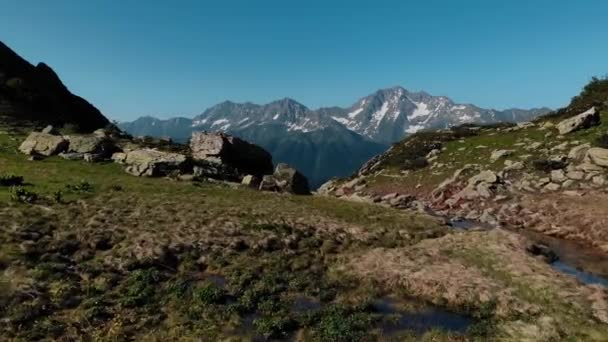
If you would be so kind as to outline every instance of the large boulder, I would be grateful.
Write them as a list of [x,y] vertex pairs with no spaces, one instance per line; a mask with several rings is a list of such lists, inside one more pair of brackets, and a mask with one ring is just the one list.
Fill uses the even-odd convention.
[[108,138],[92,135],[74,135],[68,137],[69,143],[68,149],[68,153],[85,153],[101,155],[109,157],[118,150],[112,140]]
[[188,172],[189,162],[186,156],[181,154],[166,152],[150,149],[140,149],[127,152],[123,162],[126,166],[126,172],[138,176],[158,177],[168,175],[174,172]]
[[557,124],[557,128],[560,134],[567,134],[577,130],[591,127],[600,123],[600,119],[599,110],[598,112],[594,106],[588,110],[571,118],[564,120]]
[[271,155],[259,146],[249,143],[241,139],[222,133],[193,132],[190,144],[193,159],[221,163],[234,167],[242,174],[249,174],[259,176],[272,173],[273,167]]
[[277,166],[273,175],[276,181],[277,185],[281,191],[290,193],[295,194],[301,194],[303,195],[310,194],[310,191],[307,178],[295,169],[284,163],[279,163]]
[[594,147],[596,148],[592,148],[588,149],[586,158],[594,164],[603,167],[608,167],[608,149],[600,148]]
[[50,130],[46,130],[52,133],[38,132],[32,132],[19,147],[19,151],[28,155],[38,155],[49,156],[58,154],[66,150],[68,142],[63,136],[56,134],[51,134],[56,132]]

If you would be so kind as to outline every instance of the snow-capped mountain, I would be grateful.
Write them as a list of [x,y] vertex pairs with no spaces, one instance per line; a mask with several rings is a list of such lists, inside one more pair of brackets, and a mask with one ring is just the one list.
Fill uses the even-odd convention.
[[399,140],[408,134],[427,129],[445,128],[466,123],[525,122],[550,111],[546,108],[527,110],[512,109],[501,111],[490,109],[483,109],[470,104],[458,104],[443,96],[432,96],[425,92],[410,92],[401,87],[395,87],[378,91],[373,94],[361,99],[348,109],[324,109],[320,110],[348,128],[375,141],[383,143],[391,143]]
[[371,157],[407,135],[425,129],[444,128],[465,123],[491,123],[505,121],[515,122],[526,121],[548,112],[548,109],[519,110],[513,109],[502,111],[481,108],[468,104],[458,104],[444,96],[432,96],[424,92],[410,92],[399,86],[378,91],[361,99],[349,108],[332,107],[312,110],[294,100],[287,98],[263,105],[225,101],[208,109],[192,119],[180,118],[161,120],[150,117],[142,117],[132,122],[118,124],[121,128],[134,135],[170,136],[177,141],[187,142],[192,131],[223,131],[240,137],[263,147],[271,153],[275,162],[286,162],[296,167],[307,176],[314,187],[334,176],[345,176],[350,174]]
[[264,105],[258,105],[250,103],[245,103],[241,104],[228,101],[223,102],[208,109],[200,115],[196,116],[192,121],[192,126],[198,130],[219,131],[233,131],[242,130],[253,126],[268,125],[282,126],[281,128],[287,132],[300,132],[305,133],[327,128],[340,126],[335,121],[330,118],[312,110],[292,99],[286,98]]

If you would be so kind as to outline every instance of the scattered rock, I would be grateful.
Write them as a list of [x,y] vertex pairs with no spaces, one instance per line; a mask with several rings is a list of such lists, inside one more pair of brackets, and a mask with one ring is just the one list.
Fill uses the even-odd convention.
[[108,157],[112,155],[117,149],[115,145],[112,140],[108,138],[91,135],[77,135],[73,136],[68,136],[69,144],[67,152],[75,153],[79,153],[100,154]]
[[594,147],[587,150],[586,158],[594,164],[600,166],[604,167],[608,167],[608,149]]
[[165,176],[175,171],[179,171],[182,172],[187,171],[187,157],[181,154],[166,152],[150,149],[141,149],[128,152],[124,161],[127,166],[125,171],[136,176],[143,176],[154,177]]
[[593,177],[592,178],[592,183],[596,185],[601,186],[605,185],[606,181],[606,179],[604,175],[598,175]]
[[559,169],[561,170],[552,170],[551,173],[551,181],[555,183],[561,183],[567,180],[568,178],[563,170]]
[[273,175],[264,175],[262,179],[259,186],[259,190],[266,191],[279,191],[279,189],[277,185],[277,182]]
[[278,187],[284,192],[288,192],[288,193],[305,195],[310,194],[307,178],[295,169],[284,163],[279,163],[277,166],[273,175],[276,181]]
[[560,134],[567,134],[580,129],[584,129],[599,124],[600,120],[599,111],[597,111],[595,107],[593,107],[586,111],[571,118],[564,120],[557,124],[557,128]]
[[260,177],[265,174],[269,174],[273,172],[272,158],[270,154],[259,146],[249,143],[241,139],[222,133],[193,132],[190,144],[192,152],[192,157],[196,160],[200,160],[225,164],[235,168],[241,173],[255,175]]
[[575,161],[582,161],[585,157],[587,153],[587,151],[591,148],[590,144],[582,144],[584,145],[579,145],[571,149],[569,153],[568,154],[568,158]]
[[65,151],[69,144],[67,140],[60,135],[51,134],[42,132],[32,132],[19,147],[19,151],[28,155],[33,155],[35,154],[45,156],[55,155]]
[[580,171],[569,171],[571,172],[567,172],[566,175],[569,179],[576,180],[582,180],[585,176],[584,172]]
[[257,176],[251,175],[245,175],[247,176],[243,177],[241,184],[242,184],[248,187],[254,188],[258,189],[261,181]]
[[493,162],[501,158],[509,156],[513,154],[513,150],[496,150],[494,151],[493,151],[490,157],[491,161]]
[[492,184],[498,182],[499,178],[497,174],[494,172],[489,170],[485,170],[474,176],[469,179],[468,184],[471,185],[476,185],[483,182]]
[[545,185],[543,189],[549,191],[556,191],[560,189],[560,185],[555,183],[549,183]]

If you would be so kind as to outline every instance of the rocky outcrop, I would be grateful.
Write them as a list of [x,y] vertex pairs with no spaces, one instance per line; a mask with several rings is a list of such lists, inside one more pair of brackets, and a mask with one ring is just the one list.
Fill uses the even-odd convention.
[[272,173],[273,171],[272,157],[269,153],[260,147],[235,137],[222,133],[193,132],[190,144],[193,159],[203,161],[219,163],[225,164],[235,168],[242,174],[249,174],[259,176]]
[[66,150],[69,143],[65,138],[57,133],[51,125],[42,132],[32,132],[19,147],[19,151],[28,155],[36,155],[49,156],[58,154]]
[[105,156],[110,156],[118,149],[114,143],[111,139],[94,135],[72,135],[67,137],[69,141],[69,146],[66,152],[77,153],[101,154]]
[[295,194],[305,195],[310,194],[310,191],[306,177],[293,168],[288,165],[280,162],[277,166],[273,175],[276,181],[276,183],[280,191]]
[[577,130],[591,127],[600,123],[600,119],[599,110],[598,112],[594,106],[588,110],[571,118],[564,120],[557,124],[557,128],[560,134],[567,134],[573,132]]
[[189,165],[187,157],[184,155],[176,153],[164,152],[151,149],[140,149],[127,152],[123,162],[126,166],[125,171],[136,176],[142,176],[155,177],[166,176],[174,172],[188,172]]

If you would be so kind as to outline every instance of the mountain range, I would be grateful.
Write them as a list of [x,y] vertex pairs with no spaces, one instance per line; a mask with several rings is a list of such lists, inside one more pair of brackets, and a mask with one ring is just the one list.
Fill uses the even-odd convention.
[[264,147],[272,154],[275,162],[285,162],[302,171],[309,179],[314,188],[331,177],[349,175],[373,155],[383,152],[389,145],[400,140],[405,136],[422,130],[444,128],[469,123],[487,124],[501,122],[524,122],[549,112],[548,107],[528,110],[516,109],[503,110],[485,109],[469,104],[459,104],[444,96],[433,96],[425,92],[411,92],[399,86],[380,90],[359,100],[349,108],[333,107],[313,110],[292,99],[286,98],[263,105],[225,101],[210,108],[191,119],[180,117],[163,120],[149,116],[141,117],[134,121],[120,123],[119,127],[133,135],[143,135],[169,137],[181,142],[187,141],[193,131],[222,131],[235,135]]

